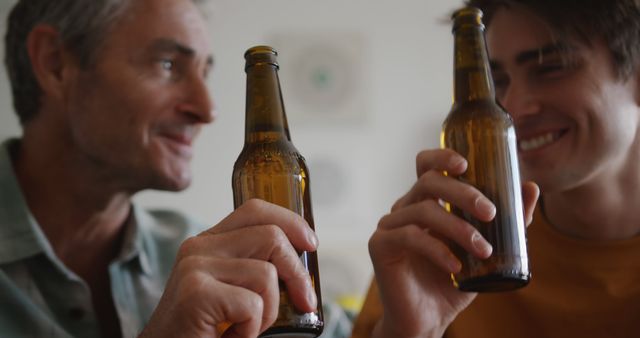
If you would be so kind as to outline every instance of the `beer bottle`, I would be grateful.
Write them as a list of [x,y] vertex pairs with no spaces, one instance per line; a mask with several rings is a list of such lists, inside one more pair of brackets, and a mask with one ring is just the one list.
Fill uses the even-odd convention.
[[[247,79],[245,135],[244,147],[234,165],[232,181],[235,209],[249,199],[258,198],[285,207],[303,216],[310,226],[314,228],[310,196],[309,173],[304,159],[292,143],[288,127],[278,76],[277,52],[269,46],[258,46],[248,49],[245,54]],[[280,282],[280,303],[277,321],[259,337],[318,337],[324,328],[318,264],[316,252],[300,252],[300,259],[309,272],[318,299],[318,307],[315,312],[305,313],[298,311],[290,301],[284,283]]]
[[477,188],[495,204],[497,211],[494,219],[489,222],[482,222],[455,206],[446,204],[448,210],[477,228],[493,247],[493,253],[488,259],[482,260],[476,258],[454,243],[451,248],[462,263],[462,271],[452,276],[454,285],[462,291],[484,292],[513,290],[525,286],[530,280],[517,153],[515,131],[512,119],[497,102],[487,54],[482,21],[482,12],[477,8],[467,7],[459,10],[453,14],[454,55],[455,65],[454,101],[450,112],[444,122],[441,137],[441,147],[455,150],[468,160],[468,169],[458,179]]

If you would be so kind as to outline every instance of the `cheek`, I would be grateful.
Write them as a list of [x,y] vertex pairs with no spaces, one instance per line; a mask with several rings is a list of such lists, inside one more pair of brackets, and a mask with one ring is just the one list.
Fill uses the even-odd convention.
[[[140,145],[144,147],[148,145],[152,130],[157,118],[156,112],[151,105],[146,104],[144,96],[137,95],[127,95],[123,97],[112,98],[104,107],[103,112],[106,118],[103,122],[105,126],[109,126],[109,128],[113,129],[112,134],[120,140],[114,140],[115,142],[124,141],[128,142],[132,146]],[[147,101],[154,96],[146,96]]]
[[633,94],[631,90],[622,84],[613,84],[603,90],[600,100],[596,101],[594,105],[594,124],[599,123],[602,127],[602,131],[609,140],[623,144],[631,142],[635,135],[639,120],[639,110]]
[[93,85],[89,88],[85,85],[75,85],[75,90],[69,92],[68,117],[72,142],[81,152],[99,162],[122,166],[126,163],[148,163],[161,150],[154,141],[154,131],[162,122],[162,105],[166,99],[157,88],[151,88],[138,81],[136,86],[127,85],[133,81],[125,81],[121,78],[112,78],[105,76],[95,76],[92,81]]
[[77,116],[72,119],[72,130],[76,144],[91,156],[96,157],[108,162],[121,161],[130,161],[125,159],[139,157],[142,149],[149,147],[149,129],[144,120],[116,101],[92,101],[87,103],[86,109],[76,110]]
[[610,110],[609,113],[615,113],[603,118],[605,138],[606,144],[610,144],[611,151],[623,151],[631,147],[635,140],[638,127],[638,113],[637,109],[630,107],[614,107],[618,110]]

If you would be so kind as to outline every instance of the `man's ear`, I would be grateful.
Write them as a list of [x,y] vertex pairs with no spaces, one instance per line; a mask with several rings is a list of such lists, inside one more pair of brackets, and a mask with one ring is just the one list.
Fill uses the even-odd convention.
[[27,37],[27,50],[34,75],[38,82],[42,90],[45,97],[50,97],[54,99],[63,99],[64,93],[65,67],[69,67],[72,61],[59,38],[59,33],[57,29],[49,25],[41,24],[34,27]]

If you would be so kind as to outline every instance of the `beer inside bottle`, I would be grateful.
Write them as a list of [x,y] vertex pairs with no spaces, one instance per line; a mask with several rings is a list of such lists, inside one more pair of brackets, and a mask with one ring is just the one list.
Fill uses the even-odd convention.
[[494,203],[497,210],[495,218],[489,222],[481,222],[468,213],[452,205],[447,204],[448,210],[477,228],[493,247],[493,254],[487,259],[478,259],[456,244],[452,244],[453,251],[462,263],[462,270],[452,277],[455,286],[464,291],[484,292],[513,290],[525,286],[530,279],[520,181],[518,165],[516,136],[512,119],[496,101],[484,37],[484,27],[481,20],[482,12],[476,8],[466,7],[453,14],[453,30],[455,41],[455,75],[454,102],[451,110],[443,124],[441,147],[455,150],[468,160],[468,169],[458,179],[475,187]]
[[[304,159],[291,142],[278,77],[277,51],[267,46],[256,46],[245,52],[247,80],[245,145],[234,166],[232,181],[235,209],[251,198],[258,198],[285,207],[303,216],[310,226],[314,228],[311,205],[308,169]],[[275,323],[259,337],[317,337],[323,332],[323,318],[318,263],[316,252],[300,252],[300,259],[309,272],[318,299],[318,310],[306,314],[298,311],[290,300],[284,283],[280,282],[280,301],[278,317]]]

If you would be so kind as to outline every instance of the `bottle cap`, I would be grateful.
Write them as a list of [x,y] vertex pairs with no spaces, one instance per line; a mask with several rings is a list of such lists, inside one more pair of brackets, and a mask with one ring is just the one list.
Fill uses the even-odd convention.
[[484,30],[484,26],[482,22],[482,18],[483,14],[481,10],[477,8],[468,6],[460,9],[456,11],[452,14],[453,26],[453,32],[465,26],[479,27]]
[[245,69],[258,64],[270,64],[278,68],[279,66],[277,61],[277,57],[278,53],[273,47],[267,46],[262,45],[260,46],[255,46],[247,50],[244,55],[246,62]]

